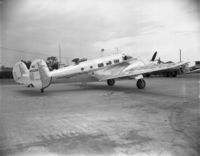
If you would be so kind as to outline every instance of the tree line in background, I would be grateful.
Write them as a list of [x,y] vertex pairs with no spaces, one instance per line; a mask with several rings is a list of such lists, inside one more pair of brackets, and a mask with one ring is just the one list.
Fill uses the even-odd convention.
[[[59,63],[57,57],[51,56],[52,57],[48,57],[46,60],[46,63],[50,71],[55,70],[53,69],[58,69],[59,65]],[[32,62],[30,61],[21,60],[27,67],[29,70]]]
[[[59,68],[59,63],[57,57],[53,56],[49,57],[46,59],[46,61],[47,65],[50,71],[54,70]],[[12,73],[12,68],[2,66],[1,69],[0,74],[0,78],[13,78]],[[31,61],[21,60],[27,67],[29,70],[32,62]]]

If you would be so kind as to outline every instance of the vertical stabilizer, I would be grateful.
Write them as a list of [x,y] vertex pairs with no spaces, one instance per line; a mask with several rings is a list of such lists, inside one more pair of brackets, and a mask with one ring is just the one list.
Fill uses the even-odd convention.
[[45,62],[41,59],[37,59],[36,61],[35,59],[31,65],[30,70],[30,79],[32,83],[36,88],[40,88],[42,91],[45,87],[46,88],[50,85],[51,81],[50,73],[48,68]]
[[19,61],[20,62],[17,62],[14,66],[12,71],[13,77],[15,81],[16,82],[22,84],[27,85],[31,84],[29,76],[29,71],[26,66],[23,62]]

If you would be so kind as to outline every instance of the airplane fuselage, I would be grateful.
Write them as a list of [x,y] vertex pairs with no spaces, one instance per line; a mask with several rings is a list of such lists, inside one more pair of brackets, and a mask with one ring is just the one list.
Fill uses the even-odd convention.
[[76,65],[73,65],[59,69],[60,70],[55,70],[49,73],[52,78],[68,78],[72,79],[74,74],[75,76],[76,74],[76,78],[78,74],[83,75],[85,74],[83,73],[87,73],[88,75],[87,79],[90,79],[90,81],[97,80],[96,78],[94,79],[92,78],[95,73],[95,72],[110,66],[116,65],[123,62],[126,62],[126,58],[125,60],[124,57],[126,55],[120,54],[117,55],[104,57],[96,59],[90,60],[83,62],[80,63]]
[[[123,54],[116,54],[118,55],[113,55],[99,58],[97,59],[90,60],[83,62],[78,63],[80,64],[74,65],[73,65],[56,70],[50,72],[50,76],[52,77],[52,81],[53,83],[60,82],[92,82],[99,81],[98,76],[104,75],[106,74],[112,76],[113,73],[121,72],[122,70],[125,72],[131,68],[142,66],[145,64],[141,61],[135,58],[127,58],[127,55]],[[131,65],[129,65],[125,68],[117,64],[129,64],[131,61]],[[113,66],[118,66],[113,70],[112,68]],[[110,69],[108,70],[105,69]]]

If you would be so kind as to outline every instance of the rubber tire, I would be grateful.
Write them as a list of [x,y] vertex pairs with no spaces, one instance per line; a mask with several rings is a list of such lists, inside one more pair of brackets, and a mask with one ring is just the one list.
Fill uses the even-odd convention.
[[144,79],[138,79],[136,84],[138,89],[144,89],[146,85],[146,83]]
[[43,92],[44,94],[44,88],[43,88],[40,90],[42,94]]
[[114,79],[111,79],[107,80],[108,87],[109,86],[114,86],[115,82],[115,80]]

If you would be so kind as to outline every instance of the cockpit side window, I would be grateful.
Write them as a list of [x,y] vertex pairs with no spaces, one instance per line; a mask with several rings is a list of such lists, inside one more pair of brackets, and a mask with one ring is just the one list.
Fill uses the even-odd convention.
[[123,55],[123,59],[126,60],[133,58],[132,57],[132,56],[125,55],[124,57]]

